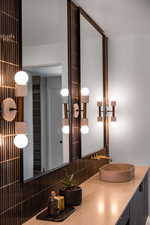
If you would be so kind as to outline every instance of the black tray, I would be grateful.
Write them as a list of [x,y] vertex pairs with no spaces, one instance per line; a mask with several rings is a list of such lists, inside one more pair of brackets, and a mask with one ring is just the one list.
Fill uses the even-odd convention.
[[52,221],[57,222],[61,222],[65,220],[67,218],[75,211],[75,208],[71,207],[70,208],[66,208],[64,211],[60,212],[60,214],[54,217],[52,217],[48,214],[48,210],[46,210],[39,214],[36,218],[39,220]]

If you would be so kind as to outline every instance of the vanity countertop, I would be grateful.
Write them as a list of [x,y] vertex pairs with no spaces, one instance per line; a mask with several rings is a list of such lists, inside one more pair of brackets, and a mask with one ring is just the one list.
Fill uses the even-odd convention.
[[83,192],[83,202],[71,216],[63,222],[59,223],[46,221],[42,221],[38,220],[34,217],[25,223],[24,225],[54,225],[58,224],[63,225],[102,225],[115,225],[119,219],[121,215],[127,206],[132,197],[148,171],[149,167],[141,167],[137,166],[135,170],[135,177],[132,181],[124,183],[109,183],[103,182],[99,180],[99,173],[89,179],[81,185]]

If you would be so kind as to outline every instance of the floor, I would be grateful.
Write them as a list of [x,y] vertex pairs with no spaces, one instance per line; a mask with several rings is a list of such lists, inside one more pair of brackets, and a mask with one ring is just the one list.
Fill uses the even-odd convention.
[[147,221],[146,225],[150,225],[150,216]]

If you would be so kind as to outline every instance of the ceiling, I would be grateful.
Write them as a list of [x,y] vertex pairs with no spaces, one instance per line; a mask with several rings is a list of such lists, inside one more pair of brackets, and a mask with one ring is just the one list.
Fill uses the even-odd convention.
[[[75,0],[82,8],[86,10],[91,17],[101,26],[109,37],[123,36],[128,35],[146,35],[150,34],[150,0],[91,0]],[[22,0],[23,16],[23,46],[29,46],[50,44],[65,41],[67,40],[67,0]]]
[[75,1],[91,15],[94,19],[104,30],[109,36],[127,35],[146,35],[150,34],[150,0],[77,0]]

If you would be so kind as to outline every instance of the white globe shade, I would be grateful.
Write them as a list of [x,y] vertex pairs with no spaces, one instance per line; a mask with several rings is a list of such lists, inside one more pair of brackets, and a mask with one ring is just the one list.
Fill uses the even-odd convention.
[[69,126],[63,126],[62,131],[64,134],[69,134]]
[[81,95],[84,96],[89,96],[90,91],[89,90],[88,88],[82,88],[81,91]]
[[60,91],[60,92],[63,97],[67,97],[69,94],[69,90],[65,88]]
[[19,135],[16,135],[14,139],[14,143],[16,147],[21,149],[26,147],[28,144],[28,139],[26,135],[22,134],[17,134]]
[[29,79],[29,77],[27,73],[23,71],[20,71],[16,73],[15,76],[15,80],[16,84],[21,85],[26,85]]
[[85,125],[83,126],[81,126],[81,133],[83,134],[87,134],[89,131],[89,127]]

